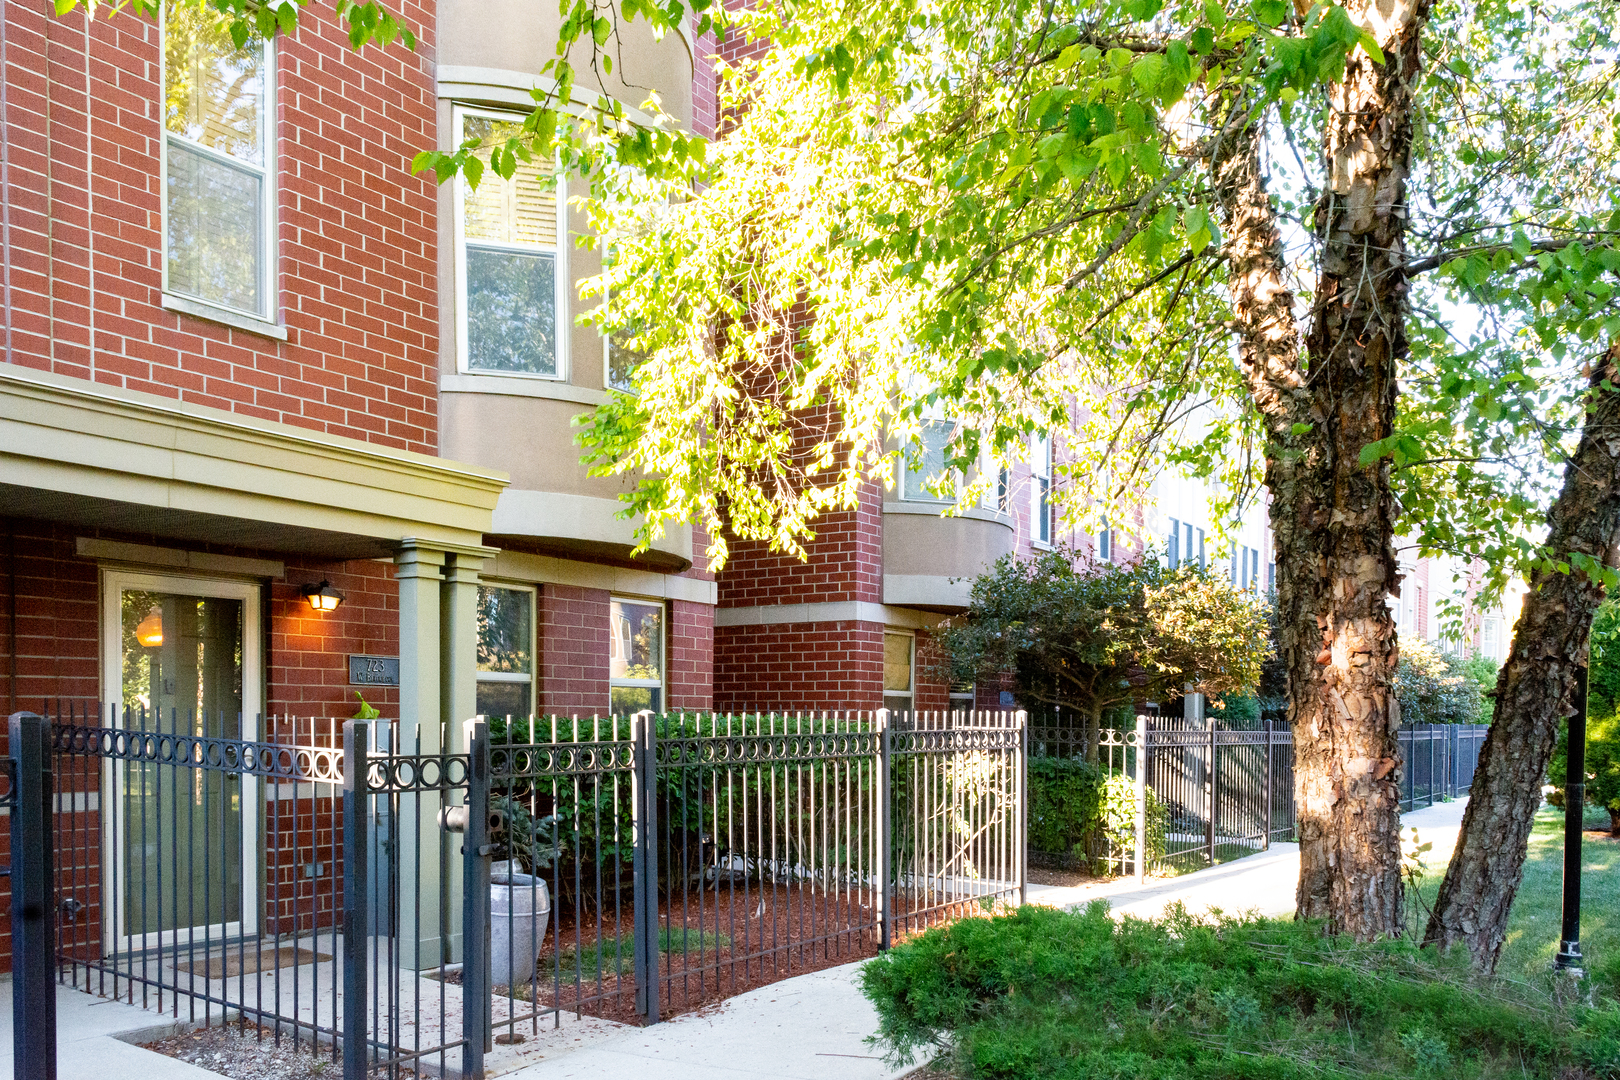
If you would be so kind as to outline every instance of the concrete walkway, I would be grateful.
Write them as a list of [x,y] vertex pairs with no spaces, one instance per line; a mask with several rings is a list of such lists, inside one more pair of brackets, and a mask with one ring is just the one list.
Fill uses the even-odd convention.
[[[526,1045],[521,1063],[510,1058],[501,1073],[516,1080],[570,1080],[621,1075],[643,1080],[825,1080],[892,1080],[913,1070],[888,1067],[864,1039],[876,1029],[876,1014],[855,986],[859,963],[788,979],[647,1029],[597,1021],[565,1026]],[[1290,915],[1299,860],[1296,844],[1277,844],[1269,851],[1199,872],[1140,885],[1131,880],[1070,888],[1030,886],[1031,902],[1074,908],[1105,897],[1117,912],[1152,918],[1178,900],[1195,914],[1212,910]],[[178,1026],[151,1012],[59,987],[59,1080],[100,1080],[128,1076],[149,1080],[217,1080],[217,1075],[132,1045],[174,1033]],[[1456,841],[1465,800],[1412,812],[1403,817],[1403,840],[1409,849],[1411,829],[1434,848],[1424,857],[1433,874],[1442,872]],[[11,982],[0,979],[0,1077],[11,1075]]]
[[[1071,887],[1029,886],[1030,902],[1053,906],[1081,907],[1098,898],[1108,899],[1114,912],[1148,918],[1159,916],[1171,903],[1182,902],[1193,915],[1218,910],[1231,914],[1254,911],[1264,915],[1287,916],[1293,914],[1299,863],[1297,844],[1273,844],[1268,851],[1175,878],[1150,880],[1143,885],[1129,879]],[[1434,845],[1423,857],[1432,874],[1442,874],[1455,845],[1466,803],[1465,799],[1408,812],[1402,819],[1403,851],[1412,851],[1411,830],[1417,829],[1420,842]]]
[[[65,987],[57,986],[58,1080],[111,1080],[128,1077],[143,1080],[220,1080],[216,1074],[140,1047],[133,1043],[160,1039],[192,1026],[139,1007],[96,997]],[[13,1002],[11,978],[7,975],[0,983],[0,1077],[12,1077],[14,1069]]]

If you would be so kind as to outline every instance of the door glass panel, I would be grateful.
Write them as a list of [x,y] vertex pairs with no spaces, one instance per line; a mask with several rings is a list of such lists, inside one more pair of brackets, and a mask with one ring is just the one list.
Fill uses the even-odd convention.
[[[241,777],[229,773],[145,762],[122,763],[124,892],[122,933],[136,935],[240,921],[243,896],[243,814]],[[244,604],[242,600],[125,589],[121,596],[121,667],[124,726],[168,734],[233,739],[242,737]]]

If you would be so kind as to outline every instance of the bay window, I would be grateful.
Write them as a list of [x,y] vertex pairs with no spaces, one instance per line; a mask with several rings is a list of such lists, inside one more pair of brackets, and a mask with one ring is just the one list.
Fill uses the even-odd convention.
[[474,152],[487,164],[476,190],[462,178],[456,190],[457,329],[460,364],[463,371],[559,379],[564,376],[564,343],[568,326],[566,270],[562,240],[566,219],[564,193],[550,162],[519,162],[511,179],[504,179],[488,166],[493,149],[522,130],[520,119],[460,108],[455,115],[457,146],[472,138],[482,148]]
[[902,498],[910,501],[944,503],[955,502],[954,496],[940,494],[928,489],[929,482],[940,483],[946,472],[946,450],[955,429],[953,422],[942,420],[924,420],[920,427],[919,438],[920,446],[914,457],[906,456],[903,460]]
[[273,46],[254,38],[238,49],[214,10],[189,4],[163,6],[163,84],[164,294],[266,321],[273,319],[273,138]]
[[1052,484],[1052,454],[1050,437],[1040,436],[1032,440],[1031,451],[1032,482],[1031,529],[1032,538],[1037,544],[1050,545],[1053,539],[1051,494]]

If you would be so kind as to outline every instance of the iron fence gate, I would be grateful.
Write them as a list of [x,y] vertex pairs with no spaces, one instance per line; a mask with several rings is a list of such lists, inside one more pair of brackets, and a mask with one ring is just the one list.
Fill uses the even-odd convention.
[[896,936],[1025,895],[1025,722],[1022,714],[689,715],[470,721],[460,736],[381,722],[268,718],[262,740],[225,739],[226,718],[89,708],[15,717],[0,799],[11,809],[13,917],[19,1007],[38,1010],[18,1026],[18,1075],[45,1076],[40,1055],[54,1054],[53,982],[145,1007],[191,1024],[238,1024],[254,1037],[340,1061],[345,1077],[484,1075],[485,1058],[575,1014],[642,1023],[796,973],[872,955]]
[[[1097,831],[1086,839],[1088,862],[1105,873],[1138,875],[1188,872],[1269,848],[1271,842],[1295,839],[1293,730],[1287,725],[1264,721],[1259,729],[1227,729],[1217,723],[1197,724],[1178,718],[1138,716],[1134,730],[1103,729],[1099,734],[1094,757],[1106,785],[1116,780],[1130,786],[1128,820],[1110,819],[1106,805]],[[1418,724],[1401,726],[1397,735],[1402,757],[1402,809],[1410,810],[1466,795],[1489,725]],[[1084,758],[1088,752],[1082,725],[1045,723],[1030,727],[1030,753],[1035,757]]]

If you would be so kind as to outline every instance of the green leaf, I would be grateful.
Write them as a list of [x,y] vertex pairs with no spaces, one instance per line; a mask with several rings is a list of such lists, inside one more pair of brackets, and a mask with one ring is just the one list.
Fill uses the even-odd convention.
[[1270,27],[1278,26],[1287,18],[1290,6],[1287,0],[1253,0],[1251,7],[1261,24]]
[[1194,54],[1204,56],[1213,51],[1215,43],[1215,34],[1209,27],[1200,27],[1191,34],[1189,41],[1189,47]]
[[1164,57],[1156,53],[1150,53],[1138,59],[1132,69],[1133,79],[1144,91],[1151,94],[1157,89],[1165,73],[1166,62]]
[[1528,237],[1521,230],[1516,230],[1511,241],[1513,251],[1521,258],[1528,258],[1532,252],[1532,246]]

